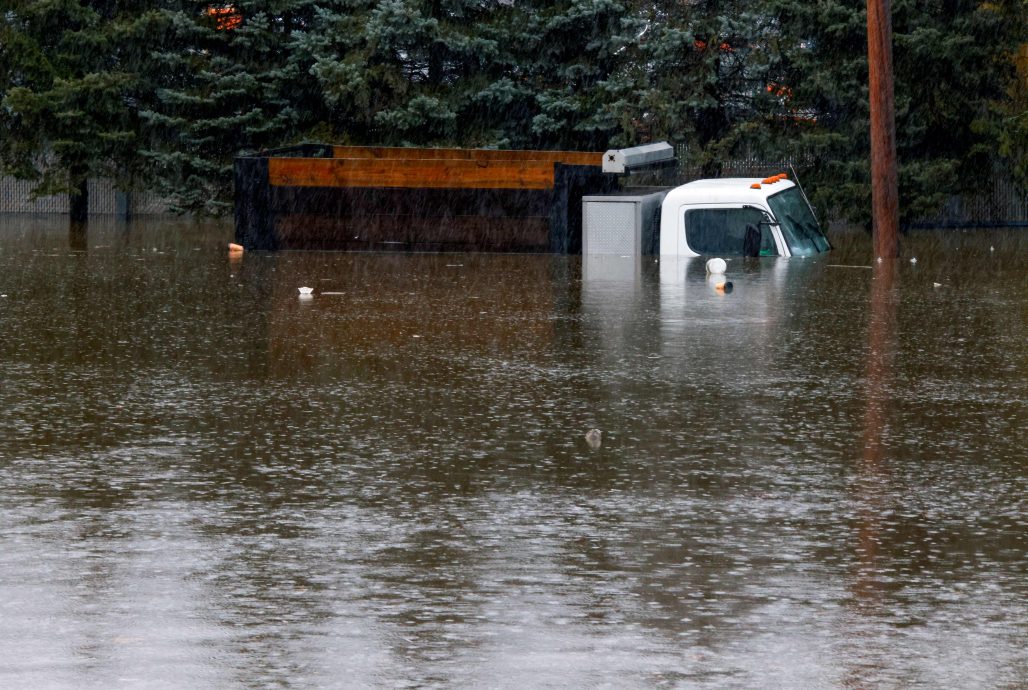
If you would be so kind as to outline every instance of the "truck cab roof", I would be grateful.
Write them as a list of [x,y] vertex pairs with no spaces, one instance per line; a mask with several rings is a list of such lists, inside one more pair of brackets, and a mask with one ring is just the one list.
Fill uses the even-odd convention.
[[762,182],[773,178],[717,178],[693,181],[670,190],[665,200],[665,204],[675,205],[702,203],[725,203],[750,202],[766,205],[766,199],[772,195],[796,186],[792,181],[782,178],[762,185]]

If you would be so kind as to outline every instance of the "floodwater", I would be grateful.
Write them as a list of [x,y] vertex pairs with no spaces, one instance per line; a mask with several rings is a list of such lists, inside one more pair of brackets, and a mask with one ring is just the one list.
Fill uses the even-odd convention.
[[[0,688],[1026,688],[1028,676],[1028,231],[926,232],[903,238],[903,260],[872,269],[866,234],[836,234],[837,251],[818,259],[731,261],[732,293],[716,292],[699,262],[521,255],[279,253],[227,257],[231,227],[167,221],[96,224],[85,234],[69,232],[64,219],[6,218],[0,232]],[[591,427],[604,431],[599,449],[584,440]]]

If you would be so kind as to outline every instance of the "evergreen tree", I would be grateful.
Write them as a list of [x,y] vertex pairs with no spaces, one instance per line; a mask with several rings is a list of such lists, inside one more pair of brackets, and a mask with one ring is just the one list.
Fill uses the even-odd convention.
[[580,0],[552,3],[451,0],[388,0],[381,2],[349,2],[321,14],[321,28],[307,37],[307,48],[317,56],[314,68],[332,110],[331,123],[337,138],[355,143],[477,146],[509,148],[605,148],[627,128],[624,71],[628,56],[619,54],[634,40],[632,23],[625,5],[611,0]]
[[[718,174],[719,161],[742,154],[797,158],[819,206],[854,220],[865,220],[869,209],[866,32],[864,0],[760,0],[753,4],[735,0],[561,0],[550,2],[495,0],[272,0],[213,4],[208,0],[100,0],[7,0],[0,24],[0,167],[36,181],[38,193],[72,191],[77,215],[83,214],[87,176],[108,176],[124,188],[146,185],[171,196],[182,210],[223,213],[232,199],[232,158],[241,151],[276,147],[308,139],[373,144],[600,150],[664,139],[686,145],[708,174]],[[985,180],[999,153],[1013,158],[1027,179],[1023,83],[1014,81],[1010,54],[1023,33],[1026,0],[897,0],[894,13],[897,120],[902,210],[906,220],[931,212],[943,198]]]
[[719,174],[721,160],[749,151],[760,136],[754,125],[780,109],[767,88],[769,84],[767,50],[776,33],[772,19],[749,3],[739,1],[701,0],[689,3],[667,2],[648,4],[642,47],[647,73],[639,91],[645,110],[642,116],[654,138],[685,144],[693,152],[691,162],[701,164],[707,175]]
[[[1012,179],[1024,190],[1028,190],[1028,41],[1020,45],[1016,53],[1011,53],[1008,60],[1016,66],[1015,75],[1008,86],[1006,96],[993,102],[990,107],[995,117],[982,128],[994,136],[998,143],[998,152],[1007,161]],[[1028,15],[1028,0],[1021,2],[1022,16]]]
[[87,178],[101,176],[112,178],[126,188],[140,165],[136,154],[139,126],[136,109],[140,88],[133,62],[132,30],[146,9],[133,3],[99,2],[84,5],[74,0],[14,0],[0,19],[0,123],[6,135],[0,140],[0,168],[18,176],[36,181],[35,194],[70,193],[72,220],[85,220],[88,211]]
[[154,58],[161,75],[152,106],[142,112],[149,138],[142,153],[152,162],[151,183],[171,200],[177,210],[219,215],[231,209],[233,158],[241,152],[295,143],[326,117],[319,87],[311,73],[312,57],[292,49],[315,22],[320,4],[309,0],[279,0],[275,2],[239,2],[223,5],[192,1],[167,14],[170,38]]
[[345,1],[321,10],[317,28],[307,37],[302,47],[317,57],[313,68],[331,110],[330,125],[337,139],[357,143],[423,145],[502,146],[509,144],[506,129],[513,103],[528,96],[510,79],[513,63],[505,27],[514,10],[511,5],[493,0],[384,0],[380,2]]
[[604,151],[611,146],[633,143],[637,137],[635,117],[638,110],[633,92],[635,87],[638,38],[643,24],[631,5],[620,0],[565,0],[561,2],[519,2],[508,31],[517,63],[510,77],[519,95],[513,117],[508,120],[509,137],[520,146]]
[[[900,1],[893,5],[894,56],[897,142],[900,182],[901,219],[907,222],[931,213],[950,195],[971,191],[990,177],[998,133],[990,103],[1001,98],[1013,75],[1008,63],[1001,58],[1012,49],[1024,25],[1004,19],[1005,8],[1023,1],[983,4],[967,0]],[[810,158],[815,203],[831,214],[869,225],[870,199],[865,3],[861,0],[823,0],[815,4],[788,0],[769,0],[766,10],[776,18],[779,31],[773,64],[777,82],[786,87],[788,104],[795,116],[779,120],[778,143]]]

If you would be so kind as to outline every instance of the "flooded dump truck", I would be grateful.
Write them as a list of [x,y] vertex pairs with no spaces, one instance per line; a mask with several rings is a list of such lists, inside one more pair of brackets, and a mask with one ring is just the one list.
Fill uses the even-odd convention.
[[532,252],[690,256],[808,256],[831,249],[801,189],[783,174],[765,178],[733,178],[698,180],[677,187],[641,188],[625,184],[634,172],[658,170],[675,164],[672,146],[660,143],[602,153],[555,151],[518,151],[337,146],[313,144],[238,157],[235,162],[235,241],[247,250],[311,249],[362,250]]
[[[583,196],[583,252],[587,254],[654,254],[683,257],[710,256],[809,256],[829,251],[831,247],[800,187],[783,173],[765,178],[725,178],[697,180],[677,187],[647,188],[624,187],[617,193]],[[623,174],[648,168],[663,159],[654,156],[654,148],[660,145],[604,153],[604,170],[611,174]],[[671,152],[667,144],[664,158]]]

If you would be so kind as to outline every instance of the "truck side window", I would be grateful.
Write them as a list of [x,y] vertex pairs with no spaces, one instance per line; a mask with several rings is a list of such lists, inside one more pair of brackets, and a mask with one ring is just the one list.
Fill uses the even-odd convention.
[[713,255],[744,256],[747,248],[747,225],[761,228],[760,237],[760,255],[769,255],[764,252],[770,249],[772,254],[777,254],[773,238],[766,225],[761,227],[762,215],[756,208],[704,208],[687,210],[685,214],[685,230],[686,242],[692,250],[701,255]]
[[760,225],[761,233],[760,256],[778,256],[778,250],[771,228],[767,225]]

